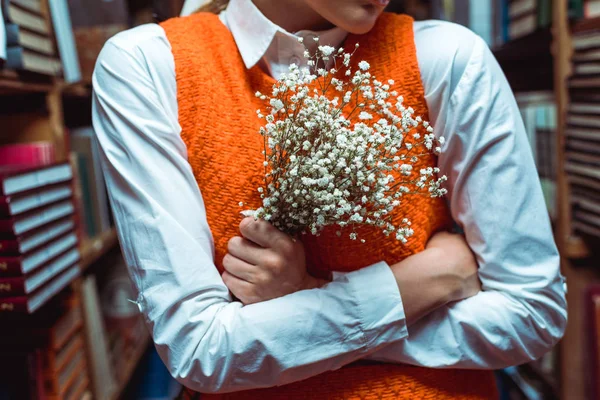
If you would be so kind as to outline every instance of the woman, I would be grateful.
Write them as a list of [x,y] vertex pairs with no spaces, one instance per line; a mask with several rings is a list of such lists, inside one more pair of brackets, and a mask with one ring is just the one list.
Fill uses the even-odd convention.
[[[103,152],[108,187],[123,251],[139,296],[137,300],[160,355],[174,377],[193,391],[234,398],[494,398],[491,370],[539,358],[561,338],[566,324],[564,285],[537,174],[517,106],[504,76],[484,42],[465,28],[442,22],[414,22],[408,17],[382,14],[387,0],[230,0],[211,3],[225,10],[219,15],[204,13],[125,31],[108,41],[99,58],[94,76],[94,123]],[[415,200],[416,235],[406,248],[382,238],[363,247],[345,248],[348,243],[307,236],[298,243],[262,221],[244,220],[239,224],[239,200],[256,204],[255,185],[260,176],[260,143],[254,91],[265,91],[292,63],[301,64],[304,49],[297,39],[319,36],[319,43],[336,46],[362,43],[356,58],[368,60],[378,76],[395,79],[408,104],[436,127],[436,133],[447,138],[440,158],[426,160],[448,176],[449,212],[442,201]],[[446,229],[451,216],[465,231],[465,237],[437,231]]]

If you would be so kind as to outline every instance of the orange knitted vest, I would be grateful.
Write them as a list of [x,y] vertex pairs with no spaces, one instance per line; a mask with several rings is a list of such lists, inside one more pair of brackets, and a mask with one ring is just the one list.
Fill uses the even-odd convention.
[[[222,271],[222,259],[226,253],[228,240],[238,234],[240,201],[255,209],[261,204],[256,188],[263,182],[263,140],[258,131],[262,121],[257,118],[255,111],[264,107],[254,94],[257,90],[267,94],[275,81],[258,66],[246,70],[232,35],[216,15],[201,13],[187,17],[169,20],[162,25],[171,44],[175,62],[181,135],[187,146],[188,159],[204,199],[208,222],[214,238],[216,266]],[[229,398],[234,399],[395,399],[400,398],[463,399],[486,399],[494,397],[494,382],[491,372],[458,370],[438,370],[399,365],[368,363],[355,364],[296,383],[274,388],[253,390],[224,395],[202,395],[203,399]],[[403,199],[401,210],[393,216],[396,221],[406,216],[411,219],[415,232],[407,245],[402,245],[394,238],[386,238],[379,230],[364,228],[359,231],[360,237],[367,240],[367,244],[351,240],[345,235],[337,237],[334,229],[326,229],[320,236],[302,235],[311,274],[323,276],[332,271],[350,271],[384,260],[392,264],[423,250],[428,239],[435,231],[446,228],[452,222],[444,200],[415,195]],[[411,17],[383,14],[369,34],[348,37],[344,45],[351,50],[359,41],[360,47],[353,58],[355,63],[364,59],[371,64],[371,73],[381,79],[394,79],[396,90],[404,96],[405,105],[413,107],[417,115],[429,120],[416,54]],[[435,166],[436,161],[434,155],[420,159],[419,167]]]

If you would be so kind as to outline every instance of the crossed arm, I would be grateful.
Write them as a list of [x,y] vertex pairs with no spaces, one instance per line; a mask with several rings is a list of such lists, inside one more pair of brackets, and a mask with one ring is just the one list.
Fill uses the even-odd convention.
[[[304,249],[302,243],[281,232],[265,221],[255,221],[251,218],[246,218],[240,222],[240,235],[229,240],[228,251],[223,261],[225,271],[222,276],[224,282],[234,295],[244,304],[252,304],[287,295],[300,290],[316,289],[323,286],[328,282],[310,276],[306,269]],[[470,297],[478,293],[480,289],[476,261],[462,235],[439,232],[429,241],[426,250],[390,266],[401,295],[406,320],[409,325],[439,307],[449,303]]]

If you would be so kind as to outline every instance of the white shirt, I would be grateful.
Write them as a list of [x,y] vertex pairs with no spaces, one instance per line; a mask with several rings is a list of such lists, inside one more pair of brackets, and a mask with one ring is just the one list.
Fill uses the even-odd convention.
[[[559,259],[535,166],[517,105],[505,77],[485,43],[468,29],[444,21],[415,22],[415,42],[432,125],[446,140],[438,166],[448,177],[448,198],[454,220],[464,229],[468,242],[478,260],[483,291],[472,298],[444,306],[407,328],[400,293],[388,265],[383,262],[349,273],[334,273],[334,280],[323,288],[298,292],[277,299],[248,306],[233,302],[214,265],[212,236],[207,222],[203,200],[187,159],[186,147],[180,136],[174,63],[169,43],[161,26],[146,25],[118,34],[107,43],[98,60],[94,76],[93,122],[102,148],[106,178],[120,241],[138,295],[138,302],[161,357],[173,375],[184,385],[202,392],[223,392],[285,384],[329,371],[361,358],[442,368],[500,368],[538,358],[555,344],[565,330],[566,314],[563,279],[559,271]],[[233,0],[220,18],[232,33],[247,67],[262,61],[274,75],[289,63],[290,50],[298,40],[267,20],[249,0]],[[341,42],[337,28],[320,35]]]

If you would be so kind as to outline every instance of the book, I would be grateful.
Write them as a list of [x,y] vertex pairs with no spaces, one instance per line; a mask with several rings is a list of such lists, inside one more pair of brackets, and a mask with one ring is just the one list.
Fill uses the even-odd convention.
[[530,14],[536,10],[537,4],[536,0],[514,0],[509,3],[509,17],[512,19],[526,14]]
[[61,399],[66,398],[65,394],[74,381],[76,380],[80,373],[86,371],[85,353],[80,348],[80,351],[76,351],[72,353],[60,371],[45,371],[45,386],[46,392],[50,395],[60,396]]
[[54,0],[49,2],[51,16],[62,65],[63,76],[66,83],[73,83],[81,80],[81,74],[76,46],[68,7],[67,0]]
[[566,158],[571,161],[578,162],[585,164],[589,164],[600,165],[600,155],[596,154],[589,154],[571,150],[566,152]]
[[58,293],[76,278],[80,273],[79,265],[73,265],[58,276],[32,294],[27,296],[0,298],[0,313],[5,312],[33,313],[37,310],[50,299]]
[[25,10],[38,14],[42,14],[43,12],[42,5],[40,0],[8,0],[12,3]]
[[577,164],[579,163],[570,162],[568,159],[565,166],[565,170],[570,173],[576,174],[585,177],[596,179],[600,179],[600,170],[592,166]]
[[594,18],[600,16],[600,0],[586,0],[584,14],[585,12],[585,18]]
[[69,181],[73,175],[69,163],[64,163],[56,164],[44,167],[31,167],[4,165],[0,162],[0,195],[6,196],[20,193],[52,184]]
[[7,30],[5,25],[8,23],[4,19],[3,14],[2,7],[0,7],[0,69],[2,69],[6,61],[7,56],[6,52],[7,46]]
[[568,0],[568,17],[571,19],[580,19],[584,17],[584,0]]
[[553,11],[552,4],[552,0],[538,0],[538,7],[537,11],[538,21],[538,27],[542,28],[546,28],[552,25]]
[[108,204],[108,198],[101,163],[99,146],[93,129],[92,127],[73,129],[70,137],[72,150],[76,152],[80,158],[79,167],[80,176],[82,180],[84,207],[86,212],[91,214],[91,222],[88,234],[92,237],[111,229],[110,216],[110,210]]
[[9,237],[16,238],[44,225],[48,223],[53,222],[65,217],[72,215],[74,211],[74,206],[71,200],[66,200],[55,203],[15,216],[11,216],[7,218],[0,219],[0,234],[4,237]]
[[586,102],[587,103],[581,102],[582,103],[574,102],[569,103],[569,112],[576,114],[595,114],[600,115],[600,103]]
[[567,137],[572,138],[576,138],[596,141],[600,141],[600,132],[596,129],[581,127],[571,126],[567,126],[565,133]]
[[73,218],[68,217],[42,226],[25,235],[14,238],[4,238],[0,237],[0,256],[13,255],[20,255],[25,254],[33,250],[66,233],[75,229],[75,222]]
[[0,159],[3,165],[20,165],[32,167],[40,167],[56,163],[56,153],[53,142],[42,141],[38,142],[22,143],[9,144],[0,146]]
[[0,218],[18,215],[49,204],[70,198],[73,193],[73,187],[70,182],[53,185],[14,195],[6,196],[0,196]]
[[48,37],[25,30],[21,30],[17,24],[9,23],[6,26],[6,36],[7,46],[20,46],[26,49],[41,53],[47,55],[52,56],[56,54],[52,40]]
[[77,231],[80,241],[84,242],[90,238],[88,234],[89,232],[87,216],[91,214],[86,214],[83,201],[83,190],[81,176],[78,163],[78,158],[76,153],[69,153],[69,161],[71,165],[73,173],[73,198],[75,209],[75,213],[77,217]]
[[600,73],[600,63],[578,63],[574,65],[574,73],[581,76],[582,75],[599,75]]
[[583,62],[594,61],[599,62],[600,60],[600,49],[588,49],[590,50],[582,51],[578,51],[573,53],[572,60],[574,62]]
[[117,388],[117,382],[111,368],[110,355],[104,323],[96,283],[96,279],[95,275],[89,275],[84,278],[81,286],[82,300],[84,311],[84,318],[86,329],[86,343],[89,356],[91,375],[94,390],[93,397],[99,399],[104,399],[113,395]]
[[590,49],[598,49],[600,46],[600,31],[593,31],[591,32],[587,32],[577,33],[573,35],[572,41],[573,47],[576,52],[583,51]]
[[510,22],[509,27],[509,36],[510,40],[514,40],[522,37],[528,35],[536,30],[538,26],[538,18],[537,13],[530,13]]
[[567,118],[567,123],[570,125],[583,127],[596,128],[600,128],[600,115],[596,116],[592,115],[587,115],[569,114]]
[[0,256],[0,276],[4,277],[26,275],[50,262],[55,257],[67,250],[71,248],[77,244],[77,238],[74,232],[69,232],[44,246],[28,254],[17,256]]
[[75,247],[68,250],[55,258],[42,267],[27,276],[8,278],[0,278],[0,298],[17,296],[28,295],[36,290],[69,267],[77,263],[80,258],[79,250]]
[[6,69],[23,70],[47,75],[56,76],[60,75],[62,68],[60,61],[53,57],[40,54],[18,46],[7,47],[7,56]]
[[595,155],[600,155],[600,143],[596,143],[572,139],[568,141],[567,146],[568,149],[577,151],[582,152],[586,152],[591,153]]
[[42,15],[29,9],[23,8],[11,1],[10,1],[7,8],[8,10],[7,14],[4,19],[8,18],[8,21],[35,32],[48,36],[50,36],[51,32],[47,21]]
[[44,369],[48,372],[57,373],[64,368],[69,360],[79,351],[84,350],[84,345],[83,332],[80,325],[78,329],[68,338],[61,348],[57,349],[49,348],[49,350],[44,358]]

